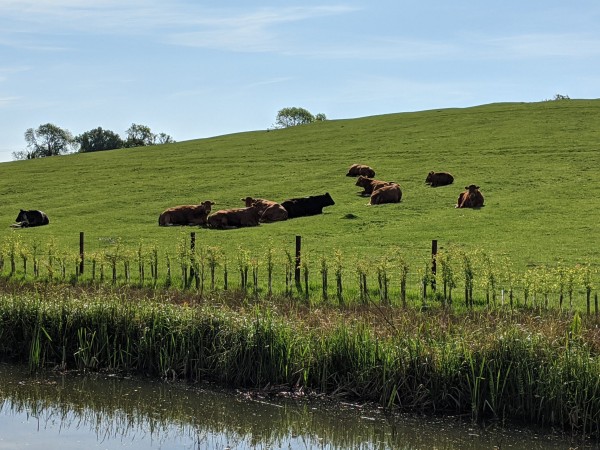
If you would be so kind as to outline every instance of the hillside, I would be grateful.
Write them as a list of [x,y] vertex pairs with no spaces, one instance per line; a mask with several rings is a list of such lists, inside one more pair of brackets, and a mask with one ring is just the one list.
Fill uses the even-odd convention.
[[[341,120],[332,120],[286,129],[243,133],[165,145],[0,164],[0,242],[15,232],[24,240],[37,239],[44,244],[52,236],[60,246],[77,249],[80,230],[85,232],[88,251],[105,248],[120,240],[134,251],[142,240],[175,253],[177,244],[190,231],[196,231],[198,244],[221,247],[234,258],[239,246],[260,254],[268,247],[293,249],[294,235],[301,235],[310,258],[340,250],[346,255],[376,259],[398,247],[408,260],[426,259],[433,239],[438,239],[442,248],[454,245],[508,256],[517,265],[544,264],[562,260],[570,264],[585,261],[599,262],[597,228],[600,218],[600,182],[596,173],[600,163],[600,100],[572,100],[535,103],[494,104],[462,109],[448,109]],[[157,227],[158,214],[169,206],[213,200],[218,208],[242,207],[241,198],[248,195],[282,201],[290,197],[320,194],[328,191],[337,203],[320,216],[303,218],[246,229],[222,231],[203,229]],[[351,163],[365,163],[376,169],[378,179],[397,181],[402,186],[403,198],[399,204],[366,207],[367,199],[359,197],[355,180],[344,176]],[[45,228],[16,230],[10,228],[20,208],[45,210],[52,222]],[[485,207],[479,210],[458,210],[453,207],[462,188],[471,183],[479,185],[485,198]],[[429,170],[444,170],[455,174],[455,185],[432,189],[423,183]]]

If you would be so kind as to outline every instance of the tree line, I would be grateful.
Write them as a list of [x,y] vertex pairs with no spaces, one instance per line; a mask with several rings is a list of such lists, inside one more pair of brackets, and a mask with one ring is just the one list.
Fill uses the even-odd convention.
[[13,152],[13,158],[19,160],[32,159],[78,152],[82,153],[145,146],[173,143],[176,142],[171,136],[165,133],[154,134],[148,126],[133,123],[126,131],[126,138],[122,138],[115,132],[98,127],[75,136],[68,130],[59,127],[48,122],[36,128],[30,128],[26,130],[24,135],[27,146],[25,150]]
[[[98,127],[75,136],[68,130],[59,127],[51,123],[40,125],[37,129],[31,128],[27,129],[24,135],[28,149],[13,152],[12,155],[15,160],[22,160],[61,155],[76,152],[82,153],[145,146],[165,144],[176,142],[171,136],[165,133],[154,134],[148,126],[133,123],[126,131],[126,138],[122,138],[115,132]],[[321,113],[314,115],[304,108],[296,107],[287,107],[278,111],[276,117],[275,128],[285,128],[327,120],[325,114]]]

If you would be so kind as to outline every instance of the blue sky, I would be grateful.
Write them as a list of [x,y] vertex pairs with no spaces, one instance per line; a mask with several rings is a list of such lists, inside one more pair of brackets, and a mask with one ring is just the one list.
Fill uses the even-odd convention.
[[123,135],[132,123],[147,125],[156,133],[163,131],[179,141],[271,127],[280,108],[296,105],[334,119],[511,101],[538,102],[560,94],[575,98],[600,98],[600,3],[596,0],[410,1],[396,0],[314,1],[292,2],[270,1],[241,1],[213,2],[185,0],[0,0],[0,161],[12,160],[11,152],[25,149],[24,130],[51,122],[77,135],[100,126]]

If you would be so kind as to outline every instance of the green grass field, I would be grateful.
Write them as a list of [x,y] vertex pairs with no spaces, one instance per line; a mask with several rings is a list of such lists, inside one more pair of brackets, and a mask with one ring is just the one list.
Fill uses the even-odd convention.
[[[597,225],[600,221],[600,181],[595,173],[600,165],[600,100],[567,100],[536,103],[494,104],[462,109],[448,109],[322,122],[280,130],[263,130],[159,146],[4,163],[0,164],[0,241],[16,233],[26,242],[37,237],[42,243],[53,237],[60,246],[78,249],[79,231],[85,231],[87,252],[105,248],[119,239],[134,250],[141,240],[165,250],[174,248],[185,232],[196,231],[199,244],[218,247],[233,255],[240,246],[256,254],[269,247],[293,250],[295,234],[303,236],[303,250],[314,260],[322,254],[332,257],[337,248],[350,257],[375,259],[397,249],[408,260],[427,259],[432,239],[437,239],[442,249],[455,246],[507,256],[518,267],[543,264],[591,262],[598,265]],[[242,207],[240,198],[248,195],[281,201],[291,197],[320,194],[328,191],[337,203],[321,215],[243,229],[222,231],[196,228],[157,227],[158,215],[169,206],[214,200],[217,208]],[[366,207],[368,199],[358,196],[359,189],[345,173],[352,163],[366,163],[376,169],[378,179],[398,181],[404,194],[401,203]],[[20,208],[44,210],[50,218],[50,226],[33,229],[10,229]],[[462,188],[471,183],[479,185],[485,197],[485,207],[479,210],[458,210],[453,207]],[[423,183],[429,170],[453,172],[455,184],[432,189]]]

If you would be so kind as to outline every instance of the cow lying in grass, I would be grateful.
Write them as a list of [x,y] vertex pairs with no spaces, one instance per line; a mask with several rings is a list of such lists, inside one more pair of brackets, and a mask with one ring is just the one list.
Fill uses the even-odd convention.
[[258,226],[261,215],[259,208],[255,205],[244,208],[239,208],[224,210],[220,210],[208,216],[208,223],[209,227],[219,229],[228,229],[244,227]]
[[271,222],[287,220],[288,218],[288,213],[286,209],[278,203],[273,201],[257,198],[253,198],[249,196],[241,200],[245,203],[246,208],[254,205],[257,207],[260,213],[260,222]]
[[363,188],[363,192],[360,193],[360,195],[365,196],[369,196],[376,190],[384,186],[393,185],[398,183],[378,180],[362,176],[359,176],[355,185]]
[[23,210],[21,209],[16,219],[16,223],[10,226],[17,228],[23,228],[41,226],[49,224],[49,220],[47,216],[44,212],[37,210]]
[[363,176],[370,178],[375,177],[375,172],[370,166],[359,164],[353,164],[349,169],[346,175],[350,177]]
[[211,212],[211,208],[215,203],[211,201],[205,201],[197,205],[183,205],[170,208],[161,213],[158,220],[159,226],[188,225],[205,225],[207,222],[207,215]]
[[430,184],[431,187],[435,187],[449,185],[453,183],[454,177],[450,173],[446,172],[437,172],[431,171],[426,178],[425,183]]
[[396,203],[400,202],[402,197],[402,193],[399,184],[390,184],[392,185],[383,186],[373,191],[370,197],[369,205],[374,205],[388,203]]
[[462,192],[459,196],[457,201],[456,208],[478,208],[483,206],[484,202],[484,197],[479,190],[479,186],[473,185],[473,184],[465,187],[466,191]]
[[322,195],[310,196],[306,197],[289,199],[282,202],[281,205],[287,210],[289,219],[306,216],[321,214],[324,207],[336,204],[328,192]]

